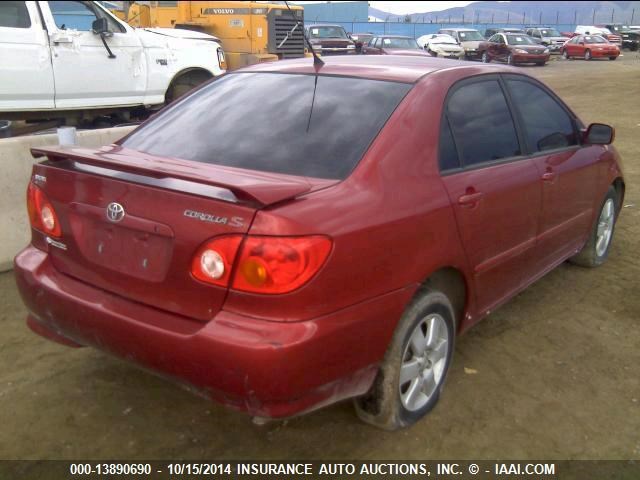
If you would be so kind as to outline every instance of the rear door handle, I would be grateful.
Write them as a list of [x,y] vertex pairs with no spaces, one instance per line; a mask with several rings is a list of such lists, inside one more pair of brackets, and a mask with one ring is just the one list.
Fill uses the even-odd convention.
[[472,206],[479,202],[484,195],[482,192],[473,193],[467,194],[460,196],[458,200],[458,204],[462,206]]
[[547,172],[542,175],[542,180],[546,182],[552,182],[554,181],[556,177],[556,173],[552,172]]

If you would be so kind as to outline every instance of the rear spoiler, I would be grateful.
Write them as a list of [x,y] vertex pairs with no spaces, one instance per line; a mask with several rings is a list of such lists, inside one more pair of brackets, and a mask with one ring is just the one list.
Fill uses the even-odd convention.
[[[258,206],[267,206],[305,193],[317,186],[327,186],[337,182],[330,180],[310,179],[275,173],[263,172],[155,156],[137,151],[129,150],[117,145],[111,145],[94,149],[75,146],[59,146],[30,149],[34,158],[47,157],[52,163],[68,160],[81,164],[99,167],[98,171],[121,173],[126,172],[135,177],[156,179],[154,185],[163,187],[159,180],[177,180],[229,190],[234,195],[222,199],[229,201],[240,201]],[[136,178],[130,181],[139,183]]]

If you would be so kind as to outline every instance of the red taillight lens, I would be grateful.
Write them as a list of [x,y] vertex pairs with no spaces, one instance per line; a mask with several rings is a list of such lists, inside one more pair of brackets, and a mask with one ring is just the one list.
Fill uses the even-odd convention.
[[200,247],[193,258],[191,268],[191,272],[194,277],[201,281],[221,286],[227,286],[229,282],[231,271],[238,248],[243,237],[240,235],[222,236],[221,237],[208,241]]
[[31,226],[35,229],[54,237],[61,237],[61,228],[57,216],[53,207],[42,190],[32,183],[30,183],[27,190],[27,207]]
[[304,284],[316,274],[324,263],[331,249],[332,243],[329,238],[322,236],[294,237],[276,237],[248,236],[245,241],[237,261],[238,268],[235,273],[231,288],[248,292],[272,294],[285,293],[295,290]]

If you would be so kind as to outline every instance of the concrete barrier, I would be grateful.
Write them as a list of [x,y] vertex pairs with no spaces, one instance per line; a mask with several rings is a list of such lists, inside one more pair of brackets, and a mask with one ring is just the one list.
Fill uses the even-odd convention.
[[[4,139],[0,139],[0,271],[11,270],[14,256],[30,242],[30,228],[26,208],[26,189],[31,175],[32,165],[37,161],[30,154],[30,148],[58,144],[57,134],[44,134]],[[130,131],[135,127],[117,127],[105,129],[80,131],[77,134],[78,145],[94,147],[110,144]]]

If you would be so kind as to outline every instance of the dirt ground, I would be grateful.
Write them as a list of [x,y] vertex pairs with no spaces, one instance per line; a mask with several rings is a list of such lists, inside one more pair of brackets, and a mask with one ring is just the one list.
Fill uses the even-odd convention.
[[352,459],[640,459],[640,171],[640,54],[626,52],[616,61],[555,60],[545,67],[522,67],[552,86],[586,122],[599,121],[615,125],[618,134],[615,143],[626,163],[627,196],[607,264],[593,271],[564,264],[494,313],[459,339],[449,380],[439,404],[429,416],[410,429],[394,433],[379,431],[359,422],[348,401],[299,418],[258,427],[247,417],[195,396],[163,380],[92,349],[67,349],[32,334],[23,323],[26,313],[18,297],[12,273],[0,274],[0,458],[9,459]]

